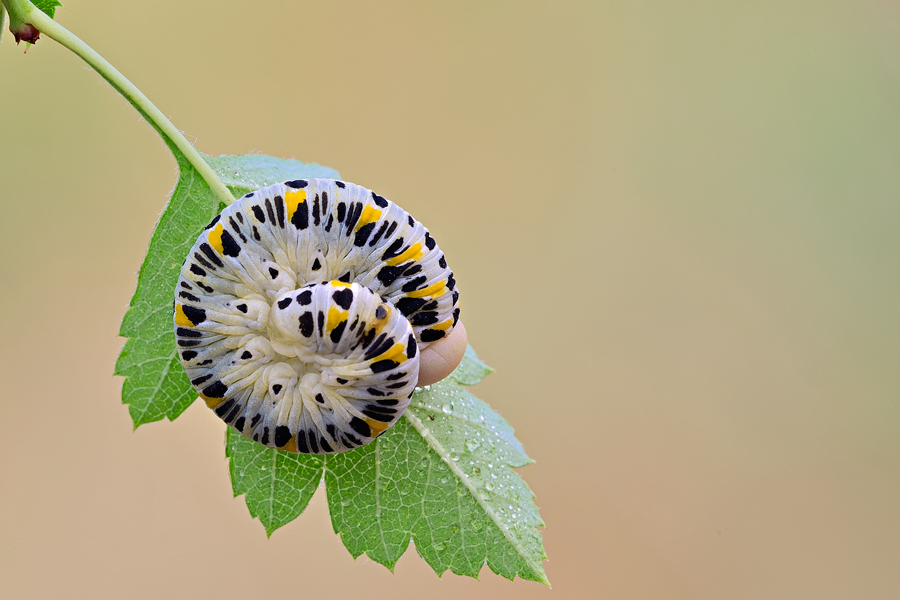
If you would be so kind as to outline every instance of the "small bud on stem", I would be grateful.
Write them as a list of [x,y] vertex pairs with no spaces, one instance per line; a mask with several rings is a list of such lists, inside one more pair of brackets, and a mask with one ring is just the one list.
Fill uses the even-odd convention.
[[22,41],[33,44],[39,39],[40,33],[36,28],[29,24],[25,23],[19,23],[18,27],[14,27],[11,19],[10,26],[10,30],[17,44]]

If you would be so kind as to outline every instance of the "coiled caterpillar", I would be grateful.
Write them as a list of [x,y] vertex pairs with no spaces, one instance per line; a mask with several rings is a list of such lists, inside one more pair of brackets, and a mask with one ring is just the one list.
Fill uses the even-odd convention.
[[223,210],[200,235],[183,265],[175,293],[174,318],[178,355],[194,387],[214,412],[245,436],[272,448],[305,453],[343,452],[367,444],[395,423],[408,406],[418,378],[419,350],[449,334],[459,320],[458,289],[444,256],[426,228],[400,207],[362,186],[335,180],[313,179],[284,182],[248,194]]

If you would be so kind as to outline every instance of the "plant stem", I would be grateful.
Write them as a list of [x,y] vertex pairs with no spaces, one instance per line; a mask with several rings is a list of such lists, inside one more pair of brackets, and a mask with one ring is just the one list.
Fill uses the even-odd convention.
[[181,154],[206,182],[215,196],[223,203],[228,204],[234,201],[234,197],[212,169],[203,159],[201,155],[182,134],[148,98],[133,84],[107,61],[83,41],[38,9],[29,0],[1,0],[10,13],[10,17],[31,25],[44,34],[75,53],[96,71],[134,107],[154,128],[163,138],[176,157]]

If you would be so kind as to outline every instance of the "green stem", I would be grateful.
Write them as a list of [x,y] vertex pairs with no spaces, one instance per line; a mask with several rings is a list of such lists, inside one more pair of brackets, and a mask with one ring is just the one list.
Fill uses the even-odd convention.
[[75,53],[96,71],[120,93],[159,133],[176,156],[180,153],[206,182],[215,196],[224,204],[230,204],[235,199],[225,185],[205,161],[200,154],[151,101],[133,84],[107,61],[80,39],[37,8],[29,0],[1,0],[10,13],[10,18],[31,25],[44,34]]
[[5,5],[0,1],[0,41],[2,41],[2,37],[4,28],[5,18]]

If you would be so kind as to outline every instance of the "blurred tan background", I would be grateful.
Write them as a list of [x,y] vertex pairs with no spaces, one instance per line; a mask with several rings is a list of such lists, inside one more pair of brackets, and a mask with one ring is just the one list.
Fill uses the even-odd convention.
[[559,2],[358,3],[68,0],[57,17],[131,78],[202,150],[213,154],[258,152],[322,163],[394,200],[430,226],[457,273],[470,341],[496,372],[475,390],[512,423],[536,464],[521,471],[542,507],[551,589],[482,572],[480,582],[447,574],[440,581],[412,550],[392,573],[363,557],[354,562],[331,530],[322,491],[305,514],[270,539],[231,494],[219,419],[196,403],[179,420],[133,429],[112,367],[123,340],[116,336],[152,227],[174,183],[174,163],[145,122],[80,60],[48,39],[23,54],[6,33],[0,46],[0,307],[4,321],[0,358],[4,433],[0,438],[0,598],[245,598],[250,597],[719,599],[898,598],[900,590],[900,5],[886,1],[804,2]]

